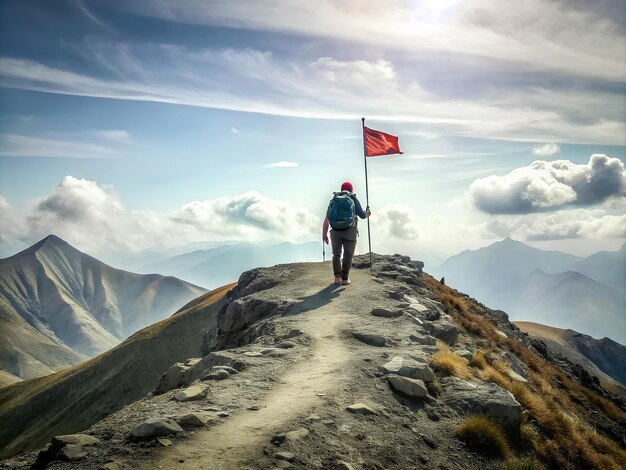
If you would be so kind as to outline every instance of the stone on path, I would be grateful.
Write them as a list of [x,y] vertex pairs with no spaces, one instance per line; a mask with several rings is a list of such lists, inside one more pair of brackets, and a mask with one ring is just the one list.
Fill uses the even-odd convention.
[[201,380],[205,381],[208,380],[224,380],[229,378],[231,376],[227,370],[221,368],[219,369],[212,369],[208,371],[202,375]]
[[157,442],[164,447],[168,447],[173,445],[172,441],[168,439],[164,438],[157,438]]
[[374,316],[388,318],[394,318],[398,317],[402,315],[402,311],[398,310],[393,310],[385,308],[379,307],[372,309],[371,314]]
[[431,336],[421,335],[410,335],[409,338],[411,341],[419,345],[436,345],[436,340],[435,338]]
[[352,413],[366,415],[374,415],[378,414],[376,410],[375,410],[371,407],[365,404],[361,403],[356,403],[352,405],[351,405],[346,408],[346,410]]
[[275,348],[284,349],[290,349],[295,347],[296,345],[296,343],[292,341],[283,341],[274,345]]
[[300,440],[307,437],[309,435],[309,431],[305,428],[301,428],[285,433],[287,439],[291,441],[295,441]]
[[182,427],[202,427],[206,425],[211,419],[209,416],[193,413],[189,413],[175,418],[175,421]]
[[387,378],[393,389],[402,393],[411,398],[424,398],[428,394],[428,390],[422,380],[409,378],[395,375],[389,375]]
[[82,459],[87,457],[87,453],[82,445],[72,444],[67,444],[58,452],[57,457],[61,460],[70,461]]
[[226,365],[217,365],[219,366],[214,366],[210,369],[214,371],[220,370],[224,370],[226,371],[231,375],[235,375],[239,373],[240,372],[236,369],[230,366]]
[[63,447],[67,445],[73,445],[88,446],[97,445],[101,442],[99,439],[93,436],[85,434],[70,434],[68,435],[64,435],[56,436],[52,438],[52,445],[58,448]]
[[202,399],[206,397],[208,393],[208,386],[204,384],[196,384],[181,390],[175,394],[174,398],[178,401],[182,402],[198,400]]
[[279,460],[288,461],[286,462],[291,462],[295,459],[295,455],[293,453],[289,452],[279,452],[275,454],[275,458]]
[[247,351],[243,353],[245,355],[243,356],[252,357],[261,357],[264,355],[260,352],[252,351]]
[[352,334],[354,338],[364,343],[372,346],[381,347],[385,346],[386,342],[386,338],[380,335],[372,333],[354,331]]
[[435,380],[435,375],[428,365],[411,359],[407,359],[397,356],[385,364],[381,368],[384,374],[392,374],[428,382]]
[[175,434],[183,432],[183,430],[177,423],[170,419],[166,418],[153,418],[155,419],[150,419],[133,428],[129,435],[129,439],[134,441],[150,439],[157,437]]

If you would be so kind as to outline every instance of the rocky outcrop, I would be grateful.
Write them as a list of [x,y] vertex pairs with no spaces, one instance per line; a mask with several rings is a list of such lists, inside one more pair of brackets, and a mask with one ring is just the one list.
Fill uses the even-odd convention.
[[452,408],[465,415],[475,415],[486,414],[492,417],[506,428],[515,430],[519,428],[521,417],[522,407],[508,391],[493,383],[474,381],[467,381],[454,377],[446,377],[440,380],[444,391],[442,397],[443,401]]

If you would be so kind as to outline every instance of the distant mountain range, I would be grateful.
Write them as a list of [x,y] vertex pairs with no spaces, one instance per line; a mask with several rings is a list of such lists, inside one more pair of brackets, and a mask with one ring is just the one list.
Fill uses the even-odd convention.
[[266,267],[278,264],[313,261],[319,261],[322,255],[320,242],[310,242],[298,244],[287,243],[276,245],[262,245],[246,243],[233,243],[205,250],[198,250],[188,253],[184,253],[155,263],[142,266],[136,269],[141,273],[152,273],[156,272],[177,277],[186,281],[209,288],[215,288],[237,280],[242,272],[257,267]]
[[440,266],[432,270],[435,276],[445,278],[448,285],[473,296],[487,305],[504,310],[515,320],[529,321],[562,328],[570,328],[600,338],[607,337],[626,345],[626,244],[617,252],[602,252],[583,258],[555,251],[543,251],[508,238],[484,248],[474,251],[465,251],[448,259]]
[[31,247],[11,257],[0,260],[0,373],[0,382],[5,384],[20,379],[27,379],[47,374],[97,355],[110,349],[139,329],[163,319],[184,304],[206,291],[202,288],[172,277],[135,274],[113,268],[79,251],[58,237],[51,235]]
[[598,377],[605,388],[619,395],[623,395],[626,391],[626,347],[606,338],[599,340],[570,329],[561,329],[530,322],[519,321],[514,323],[524,332],[534,338],[544,341],[549,349],[564,356],[574,363],[581,365],[593,376]]

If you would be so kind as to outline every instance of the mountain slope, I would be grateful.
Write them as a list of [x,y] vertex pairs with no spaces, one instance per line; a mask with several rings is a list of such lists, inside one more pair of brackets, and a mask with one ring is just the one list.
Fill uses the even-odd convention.
[[0,261],[0,317],[3,327],[0,333],[0,368],[22,378],[31,378],[54,371],[106,351],[140,328],[160,320],[177,308],[205,291],[201,288],[174,278],[157,275],[140,275],[115,269],[77,250],[59,238],[51,235],[24,251]]
[[177,314],[138,332],[116,347],[93,359],[45,377],[41,377],[11,385],[0,389],[0,421],[4,424],[0,429],[0,459],[21,451],[40,446],[54,435],[70,433],[84,428],[143,396],[151,390],[161,374],[171,363],[200,355],[204,336],[215,327],[219,301],[231,285],[209,292],[182,308]]
[[438,277],[445,276],[447,284],[476,297],[491,306],[492,295],[500,291],[503,287],[507,287],[519,277],[538,269],[548,273],[558,273],[568,270],[582,258],[556,251],[545,251],[534,248],[509,238],[475,251],[465,251],[449,258],[441,265],[432,271]]
[[513,319],[534,322],[562,328],[574,329],[598,338],[607,337],[626,345],[626,296],[577,272],[570,271],[558,274],[547,274],[539,270],[535,270],[517,281],[508,288],[498,293],[497,300],[495,305],[507,311]]
[[611,252],[598,252],[574,264],[571,268],[571,270],[579,272],[590,278],[595,280],[623,293],[626,293],[626,244],[624,244],[620,250]]
[[579,364],[589,371],[591,375],[599,378],[604,387],[616,393],[626,394],[626,347],[607,338],[598,340],[570,329],[562,329],[531,322],[517,321],[513,323],[530,336],[544,341],[551,349],[569,359],[575,364]]

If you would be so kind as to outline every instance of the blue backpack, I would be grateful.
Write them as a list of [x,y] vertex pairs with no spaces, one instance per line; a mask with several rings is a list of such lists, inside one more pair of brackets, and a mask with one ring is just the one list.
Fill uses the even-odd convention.
[[329,204],[327,211],[327,217],[331,227],[335,230],[345,230],[353,226],[355,223],[356,214],[354,201],[347,190],[340,192],[335,192],[333,197]]

